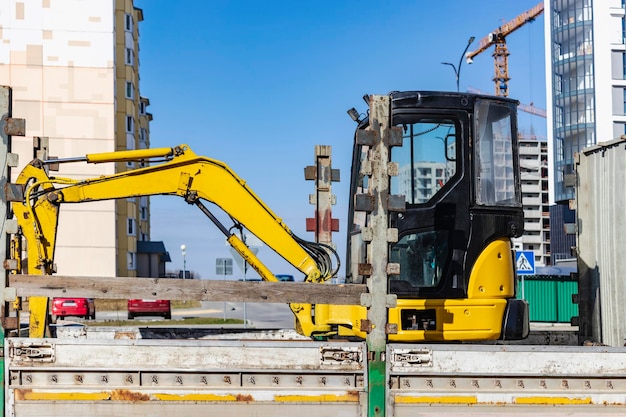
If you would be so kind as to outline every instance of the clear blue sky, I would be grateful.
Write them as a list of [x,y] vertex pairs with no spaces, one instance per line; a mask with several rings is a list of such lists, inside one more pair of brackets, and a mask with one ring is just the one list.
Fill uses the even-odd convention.
[[[188,0],[180,3],[162,0],[135,0],[135,6],[143,9],[144,21],[140,23],[140,91],[151,100],[151,147],[174,146],[185,142],[198,154],[224,161],[274,210],[297,235],[311,241],[314,235],[305,231],[305,217],[312,217],[314,208],[307,202],[314,184],[304,180],[304,167],[313,164],[315,144],[332,145],[333,167],[341,170],[341,182],[333,185],[337,200],[333,216],[339,218],[341,231],[334,235],[342,261],[344,257],[350,157],[355,124],[345,112],[353,106],[365,114],[364,94],[385,94],[394,90],[457,90],[453,68],[441,64],[442,60],[457,64],[470,36],[477,37],[469,50],[477,48],[479,40],[497,27],[537,4],[539,0],[339,1],[220,1]],[[167,269],[182,270],[181,243],[187,245],[186,268],[205,278],[215,278],[215,259],[232,257],[221,234],[198,209],[173,196],[152,198],[152,239],[164,241],[172,259]],[[510,97],[545,109],[544,40],[544,16],[508,36]],[[493,93],[493,48],[478,56],[471,65],[462,62],[459,88],[463,91],[470,87]],[[294,273],[300,280],[303,276],[267,248],[260,249],[259,256],[274,273]],[[520,113],[520,129],[528,134],[532,128],[538,136],[545,136],[545,120]],[[239,279],[242,275],[235,266],[235,275],[226,279]]]

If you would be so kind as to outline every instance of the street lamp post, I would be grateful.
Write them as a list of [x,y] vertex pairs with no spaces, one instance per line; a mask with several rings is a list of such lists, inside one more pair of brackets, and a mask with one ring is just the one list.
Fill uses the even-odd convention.
[[456,80],[457,92],[461,91],[460,90],[460,74],[462,62],[465,55],[471,44],[475,39],[473,36],[468,39],[468,42],[461,56],[457,67],[453,64],[448,62],[442,62],[443,65],[446,65],[451,66],[455,74]]
[[180,247],[182,255],[183,260],[183,264],[182,277],[184,280],[186,277],[186,245],[184,244],[183,243]]

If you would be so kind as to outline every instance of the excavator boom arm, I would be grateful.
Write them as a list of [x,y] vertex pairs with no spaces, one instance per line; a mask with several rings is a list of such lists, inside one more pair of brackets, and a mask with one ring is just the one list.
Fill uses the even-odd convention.
[[[180,145],[167,162],[148,167],[74,182],[52,178],[48,179],[41,173],[32,173],[38,170],[32,163],[20,176],[18,182],[26,183],[35,177],[35,182],[26,188],[25,212],[31,212],[32,228],[39,229],[36,241],[46,249],[40,251],[40,255],[53,260],[56,229],[57,207],[61,204],[155,195],[174,195],[182,197],[191,204],[204,200],[214,203],[304,274],[309,282],[329,278],[320,275],[331,272],[326,269],[321,271],[315,261],[294,237],[290,230],[241,179],[225,163],[212,159],[198,156],[185,145]],[[87,161],[100,163],[120,160],[114,152],[101,157],[89,154]],[[124,151],[123,160],[133,160],[132,151]],[[137,159],[146,151],[137,151]],[[152,151],[153,156],[161,153]],[[58,184],[66,185],[57,188]]]
[[[82,158],[48,161],[54,163],[75,162],[80,161],[94,163],[129,161],[149,161],[158,158],[161,163],[116,174],[81,180],[53,177],[49,177],[45,169],[45,161],[33,160],[19,175],[16,184],[24,189],[24,200],[13,203],[13,209],[27,244],[28,274],[45,275],[54,273],[53,263],[60,205],[64,204],[155,195],[170,195],[182,197],[187,203],[197,205],[219,228],[227,237],[227,242],[267,281],[279,281],[274,275],[255,255],[236,234],[232,233],[213,216],[203,204],[203,200],[214,203],[232,218],[237,228],[244,227],[261,240],[292,265],[305,274],[305,282],[322,282],[332,277],[335,273],[329,251],[334,252],[313,242],[306,242],[296,237],[277,215],[224,163],[213,159],[198,156],[185,145],[169,149],[141,150],[88,155]],[[47,327],[47,297],[30,297],[30,337],[44,337]],[[305,334],[328,330],[326,326],[316,326],[312,320],[312,306],[305,304],[290,304],[296,319],[296,329]]]

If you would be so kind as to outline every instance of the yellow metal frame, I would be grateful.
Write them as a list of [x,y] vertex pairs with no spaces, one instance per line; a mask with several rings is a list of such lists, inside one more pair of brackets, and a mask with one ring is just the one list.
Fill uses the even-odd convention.
[[[26,242],[26,251],[28,259],[28,275],[48,275],[53,273],[53,266],[59,210],[61,204],[155,195],[170,195],[184,197],[189,203],[201,199],[214,203],[304,274],[308,282],[322,282],[331,276],[321,276],[320,269],[314,260],[295,238],[290,230],[276,214],[224,163],[213,159],[197,156],[186,144],[172,148],[161,148],[87,155],[82,161],[93,163],[128,161],[143,161],[153,158],[164,158],[165,162],[147,167],[78,181],[69,178],[49,177],[40,161],[34,161],[23,169],[15,182],[25,188],[25,201],[11,203]],[[47,331],[48,301],[47,297],[30,297],[30,337],[45,337]],[[228,241],[266,281],[278,280],[235,234],[228,236]],[[305,332],[328,331],[326,326],[316,327],[312,322],[310,306],[293,305],[292,309],[296,316],[297,326]]]

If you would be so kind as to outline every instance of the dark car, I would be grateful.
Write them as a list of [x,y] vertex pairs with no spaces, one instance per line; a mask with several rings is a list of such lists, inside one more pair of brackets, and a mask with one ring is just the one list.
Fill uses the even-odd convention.
[[69,316],[87,319],[95,319],[96,312],[95,311],[95,303],[93,299],[83,298],[59,298],[52,298],[51,309],[52,322],[56,322],[59,317],[67,317]]
[[291,282],[295,281],[294,276],[289,274],[277,274],[276,277],[279,281],[286,282]]
[[128,300],[128,319],[133,319],[138,316],[160,316],[166,319],[171,319],[171,307],[170,300],[160,300],[138,299]]

